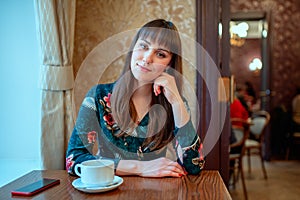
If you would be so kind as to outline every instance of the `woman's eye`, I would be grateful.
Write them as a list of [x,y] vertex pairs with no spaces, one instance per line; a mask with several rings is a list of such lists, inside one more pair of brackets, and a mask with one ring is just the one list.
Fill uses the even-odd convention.
[[157,52],[157,56],[161,58],[165,58],[167,56],[165,54],[161,52]]
[[147,45],[143,43],[140,43],[139,46],[141,49],[147,49]]

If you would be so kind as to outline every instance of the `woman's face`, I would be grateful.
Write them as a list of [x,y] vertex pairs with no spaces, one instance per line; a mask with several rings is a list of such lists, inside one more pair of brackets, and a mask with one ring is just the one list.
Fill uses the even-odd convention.
[[139,82],[146,83],[150,83],[154,81],[168,66],[172,58],[172,53],[166,47],[162,46],[155,42],[148,39],[141,39],[141,38],[137,40],[132,53],[131,64],[131,70],[134,76]]

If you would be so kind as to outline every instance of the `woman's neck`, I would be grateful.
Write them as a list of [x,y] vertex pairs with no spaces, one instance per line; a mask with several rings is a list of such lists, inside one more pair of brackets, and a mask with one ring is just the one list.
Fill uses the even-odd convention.
[[135,90],[133,95],[132,98],[133,106],[134,104],[137,116],[137,120],[139,121],[148,113],[152,99],[152,84],[148,84],[140,87]]
[[139,86],[135,89],[135,90],[133,94],[133,98],[140,98],[151,97],[152,95],[152,84],[144,84]]

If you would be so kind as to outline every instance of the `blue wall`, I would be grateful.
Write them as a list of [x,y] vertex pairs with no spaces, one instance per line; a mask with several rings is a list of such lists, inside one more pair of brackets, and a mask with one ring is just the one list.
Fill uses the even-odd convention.
[[1,0],[0,3],[0,88],[1,95],[0,100],[0,171],[1,175],[0,180],[0,186],[32,170],[40,167],[39,163],[40,151],[39,147],[40,143],[40,90],[38,87],[38,75],[40,62],[34,10],[34,0]]

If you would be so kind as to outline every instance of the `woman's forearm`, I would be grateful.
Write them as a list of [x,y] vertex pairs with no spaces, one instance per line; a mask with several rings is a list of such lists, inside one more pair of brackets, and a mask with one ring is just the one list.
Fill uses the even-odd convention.
[[141,175],[141,165],[142,165],[141,161],[133,160],[120,160],[116,169],[116,175],[124,176],[127,175]]
[[175,123],[176,127],[180,128],[186,124],[189,121],[190,117],[190,116],[185,106],[183,101],[180,101],[173,104],[172,103],[172,107],[174,118]]
[[124,176],[127,175],[136,175],[146,177],[164,177],[169,176],[176,177],[180,177],[185,174],[185,172],[183,168],[176,162],[163,157],[148,161],[126,160],[120,160],[116,170],[116,175]]

